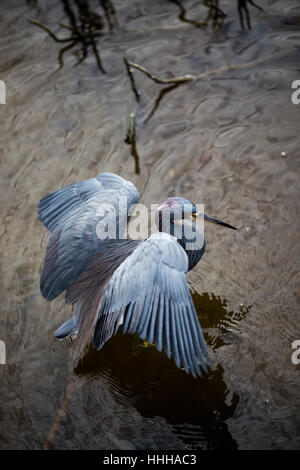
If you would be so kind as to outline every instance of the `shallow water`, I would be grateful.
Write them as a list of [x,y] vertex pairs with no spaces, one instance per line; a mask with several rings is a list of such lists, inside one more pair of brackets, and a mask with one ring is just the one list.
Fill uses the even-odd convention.
[[[74,47],[63,55],[63,66],[59,69],[58,54],[62,46],[51,39],[45,31],[27,22],[26,18],[35,18],[64,38],[69,32],[56,22],[69,23],[59,1],[22,2],[14,0],[2,2],[0,50],[0,77],[7,85],[6,105],[0,105],[0,190],[1,298],[0,337],[7,346],[7,365],[0,365],[0,448],[111,449],[221,448],[236,449],[295,449],[300,447],[300,395],[299,366],[292,363],[292,342],[300,337],[299,314],[300,247],[299,186],[300,149],[299,142],[300,106],[291,103],[292,81],[299,79],[300,11],[298,0],[259,1],[265,12],[250,8],[252,29],[243,31],[233,2],[219,2],[227,14],[223,26],[215,31],[211,25],[199,28],[180,20],[178,5],[167,1],[150,2],[114,0],[118,23],[111,33],[105,32],[98,43],[105,74],[100,71],[91,52],[80,65],[74,66],[80,57],[80,47]],[[108,342],[100,353],[90,350],[75,371],[70,354],[71,344],[56,341],[52,333],[72,312],[62,296],[49,305],[39,293],[39,277],[48,235],[37,216],[37,202],[46,194],[70,183],[94,176],[103,171],[116,172],[135,183],[145,204],[159,203],[168,196],[181,195],[197,203],[204,203],[208,214],[217,216],[241,229],[234,232],[214,226],[205,227],[207,250],[202,260],[187,276],[213,364],[210,374],[196,380],[181,371],[162,353],[133,336],[118,334]],[[124,55],[161,77],[203,73],[230,64],[235,66],[173,89],[163,96],[155,112],[151,114],[161,87],[137,70],[132,70],[141,99],[136,105],[123,60]],[[124,142],[131,112],[136,112],[136,140],[139,174],[129,145]],[[205,18],[205,9],[199,2],[188,0],[185,4],[188,19]],[[99,2],[90,2],[100,14]]]

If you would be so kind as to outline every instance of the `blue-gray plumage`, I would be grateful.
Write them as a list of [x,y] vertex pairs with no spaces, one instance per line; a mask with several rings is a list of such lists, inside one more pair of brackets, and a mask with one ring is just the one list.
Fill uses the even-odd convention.
[[[104,249],[110,240],[100,240],[96,232],[97,225],[106,213],[109,206],[114,206],[117,216],[119,215],[118,206],[121,197],[127,198],[128,206],[138,203],[139,195],[134,185],[117,175],[105,173],[94,178],[77,183],[57,191],[42,199],[39,204],[39,218],[52,233],[47,250],[44,269],[41,279],[41,290],[44,297],[49,301],[53,300],[73,283],[88,264],[95,253]],[[125,218],[117,221],[120,231],[124,232],[128,219],[125,211]]]
[[[123,325],[123,332],[136,333],[143,339],[155,344],[160,352],[164,348],[168,357],[173,357],[177,366],[194,375],[201,375],[201,367],[206,371],[209,360],[203,336],[188,287],[185,274],[197,264],[206,249],[203,235],[194,222],[197,211],[195,205],[183,198],[170,198],[157,209],[156,220],[159,232],[143,240],[130,240],[122,237],[130,218],[131,209],[138,203],[139,195],[134,185],[117,175],[105,172],[94,178],[70,185],[43,198],[39,204],[39,218],[51,232],[39,286],[43,295],[49,302],[66,290],[66,302],[76,304],[74,317],[66,322],[53,334],[60,339],[76,335],[75,357],[79,358],[91,338],[96,349],[100,349],[109,338]],[[97,227],[104,219],[107,224],[115,220],[116,232],[114,239],[98,236]],[[202,214],[204,219],[231,228],[228,224]],[[185,228],[190,229],[188,238],[185,234]],[[125,197],[126,207],[121,205]]]

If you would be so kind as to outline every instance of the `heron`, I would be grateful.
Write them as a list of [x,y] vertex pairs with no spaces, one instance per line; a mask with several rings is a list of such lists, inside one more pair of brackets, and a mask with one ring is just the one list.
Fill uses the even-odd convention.
[[[158,231],[144,240],[124,238],[118,235],[114,238],[99,237],[97,226],[104,218],[109,222],[114,218],[120,235],[129,222],[132,211],[139,201],[139,194],[133,183],[113,173],[102,173],[95,177],[78,182],[57,190],[41,199],[38,205],[39,219],[50,232],[40,279],[40,291],[49,303],[65,291],[65,303],[74,305],[74,315],[54,332],[54,336],[59,339],[74,338],[74,358],[80,358],[90,342],[98,351],[116,333],[122,324],[123,333],[137,334],[160,351],[164,350],[168,358],[173,358],[177,367],[196,377],[207,371],[211,365],[204,337],[188,286],[186,275],[201,259],[205,250],[205,241],[203,231],[196,222],[197,215],[203,220],[232,229],[236,228],[220,220],[199,212],[193,203],[182,197],[170,197],[157,208],[155,219]],[[180,237],[176,236],[179,227],[192,229],[194,245],[191,250],[190,240],[184,234]],[[127,202],[120,212],[120,197]]]

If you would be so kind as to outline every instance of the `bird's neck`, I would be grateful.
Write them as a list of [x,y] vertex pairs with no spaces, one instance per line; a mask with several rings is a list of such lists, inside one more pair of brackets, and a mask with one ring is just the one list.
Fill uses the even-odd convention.
[[188,257],[189,266],[188,267],[188,271],[189,271],[194,268],[194,267],[201,259],[205,251],[205,239],[203,239],[203,242],[198,244],[198,247],[197,245],[193,246],[193,249],[189,249],[191,248],[191,244],[184,239],[177,239],[177,242],[182,246],[186,253]]
[[[203,234],[198,227],[194,224],[191,226],[187,227],[187,231],[183,230],[183,227],[171,222],[170,227],[164,227],[162,223],[159,224],[159,231],[169,233],[177,238],[177,242],[180,244],[187,254],[189,263],[188,270],[189,271],[199,262],[203,255],[205,250],[205,240]],[[189,233],[189,239],[184,235]],[[190,231],[192,226],[192,232]]]

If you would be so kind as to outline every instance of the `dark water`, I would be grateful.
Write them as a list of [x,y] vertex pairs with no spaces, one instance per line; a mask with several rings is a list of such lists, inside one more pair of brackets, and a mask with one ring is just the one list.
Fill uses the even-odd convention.
[[[6,105],[0,105],[1,308],[0,337],[7,346],[7,365],[0,365],[0,448],[111,449],[221,448],[232,449],[295,449],[300,447],[300,366],[292,363],[292,342],[300,337],[299,312],[300,251],[299,184],[300,152],[299,137],[300,105],[291,104],[292,82],[300,78],[300,10],[298,0],[258,2],[266,12],[250,7],[252,29],[242,30],[235,2],[219,2],[227,15],[220,28],[198,26],[180,19],[181,10],[175,1],[114,1],[118,24],[113,17],[112,33],[105,19],[103,36],[97,39],[103,74],[91,47],[82,63],[75,65],[82,57],[82,47],[77,43],[63,54],[59,69],[59,51],[69,43],[57,43],[43,30],[25,20],[35,18],[64,38],[71,33],[57,22],[71,24],[59,1],[1,1],[0,78],[7,83]],[[42,196],[67,184],[93,176],[104,171],[113,171],[135,182],[144,204],[158,203],[175,194],[206,205],[206,211],[241,228],[235,233],[213,226],[206,228],[207,252],[188,278],[213,365],[210,374],[196,380],[179,370],[163,354],[133,336],[118,334],[99,352],[90,350],[75,371],[70,354],[71,344],[56,341],[52,333],[72,313],[62,297],[48,304],[39,293],[39,276],[48,234],[37,218],[36,204]],[[204,73],[229,64],[235,66],[168,91],[152,113],[162,87],[137,70],[133,71],[141,103],[137,105],[123,61],[124,55],[161,77]],[[187,19],[198,21],[206,18],[206,8],[196,0],[184,2]],[[136,113],[136,152],[124,142],[131,112]],[[104,16],[98,2],[90,2],[91,9]]]

